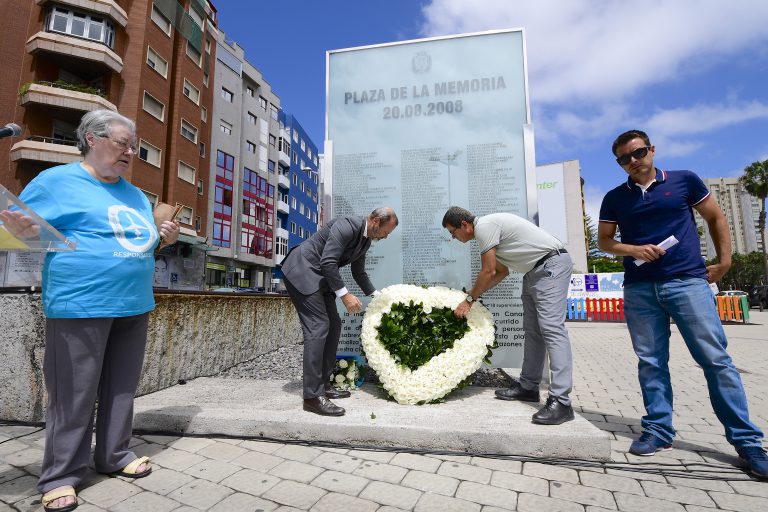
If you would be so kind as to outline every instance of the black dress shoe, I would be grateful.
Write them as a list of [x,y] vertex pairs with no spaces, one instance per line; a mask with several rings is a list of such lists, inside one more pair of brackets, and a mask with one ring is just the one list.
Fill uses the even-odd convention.
[[325,388],[325,396],[330,399],[339,399],[346,398],[351,396],[350,392],[346,390],[341,390],[334,387]]
[[335,405],[329,399],[324,396],[303,400],[303,410],[325,416],[341,416],[345,414],[345,409]]
[[568,421],[574,420],[575,416],[571,405],[564,405],[555,398],[551,396],[549,396],[543,408],[533,415],[532,419],[533,423],[548,425],[558,425]]
[[512,400],[534,402],[539,402],[540,400],[538,389],[531,390],[527,390],[521,386],[518,382],[513,382],[512,387],[496,390],[495,393],[496,397],[503,400]]

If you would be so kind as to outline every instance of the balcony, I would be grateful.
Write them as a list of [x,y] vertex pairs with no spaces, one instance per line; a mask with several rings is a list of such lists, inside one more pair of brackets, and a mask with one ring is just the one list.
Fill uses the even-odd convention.
[[74,90],[68,84],[44,82],[38,82],[23,86],[19,96],[19,105],[25,106],[35,104],[43,105],[87,112],[99,109],[117,110],[116,106],[107,100],[99,94]]
[[10,155],[11,161],[30,161],[45,162],[53,164],[64,164],[78,161],[82,159],[79,149],[76,147],[75,142],[38,136],[33,136],[16,143],[11,147]]
[[278,159],[280,163],[286,166],[290,166],[291,161],[291,157],[283,151],[281,148],[278,152]]
[[277,211],[285,214],[289,214],[290,213],[289,204],[281,200],[278,200],[277,205]]
[[289,238],[289,234],[288,230],[280,227],[275,228],[275,239],[281,238],[287,241]]
[[278,187],[280,187],[285,189],[289,189],[290,187],[290,180],[287,175],[280,173],[278,176]]
[[120,56],[103,44],[71,36],[41,31],[29,38],[26,45],[27,52],[33,54],[47,52],[63,56],[73,57],[97,63],[105,66],[117,73],[121,73],[123,68],[123,62]]
[[[128,18],[126,11],[117,4],[116,0],[56,0],[57,4],[67,5],[77,9],[83,9],[108,16],[123,27],[127,26]],[[44,5],[51,0],[34,0],[37,5]]]

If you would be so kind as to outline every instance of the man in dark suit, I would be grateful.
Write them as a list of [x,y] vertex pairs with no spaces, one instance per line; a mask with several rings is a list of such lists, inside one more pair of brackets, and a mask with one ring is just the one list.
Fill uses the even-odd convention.
[[339,268],[351,263],[352,277],[366,295],[371,295],[376,291],[365,270],[365,256],[372,240],[385,239],[399,225],[395,211],[388,207],[376,208],[369,216],[336,217],[311,237],[290,251],[281,265],[286,287],[299,316],[304,336],[303,371],[303,409],[320,415],[341,416],[346,411],[328,400],[348,397],[350,392],[334,389],[329,380],[335,365],[336,353],[340,336],[341,322],[335,303],[336,298],[340,298],[348,312],[357,313],[363,308],[360,299],[348,291],[340,275]]

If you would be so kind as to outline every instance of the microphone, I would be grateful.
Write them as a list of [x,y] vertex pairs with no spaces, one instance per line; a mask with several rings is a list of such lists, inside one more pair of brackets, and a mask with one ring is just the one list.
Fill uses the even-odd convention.
[[19,125],[13,123],[9,123],[2,128],[0,128],[0,138],[11,136],[20,136],[22,131]]

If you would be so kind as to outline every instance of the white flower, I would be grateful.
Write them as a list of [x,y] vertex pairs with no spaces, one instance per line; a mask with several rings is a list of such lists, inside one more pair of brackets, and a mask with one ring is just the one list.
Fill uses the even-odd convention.
[[434,308],[446,307],[453,309],[466,298],[466,293],[443,287],[424,288],[402,284],[388,287],[371,300],[364,317],[361,333],[361,340],[369,364],[376,372],[383,386],[395,400],[402,404],[413,404],[437,400],[448,394],[462,381],[480,367],[489,347],[493,344],[495,337],[493,320],[489,311],[478,302],[473,305],[466,319],[470,329],[461,339],[455,341],[453,347],[438,355],[414,371],[399,365],[397,360],[385,349],[378,339],[378,329],[382,316],[390,312],[393,304],[413,302],[422,304],[423,311],[429,313]]
[[347,361],[344,359],[340,359],[338,362],[338,366],[342,369],[344,369],[348,367],[349,366]]
[[335,382],[340,384],[344,382],[344,377],[342,374],[338,374],[335,378]]

